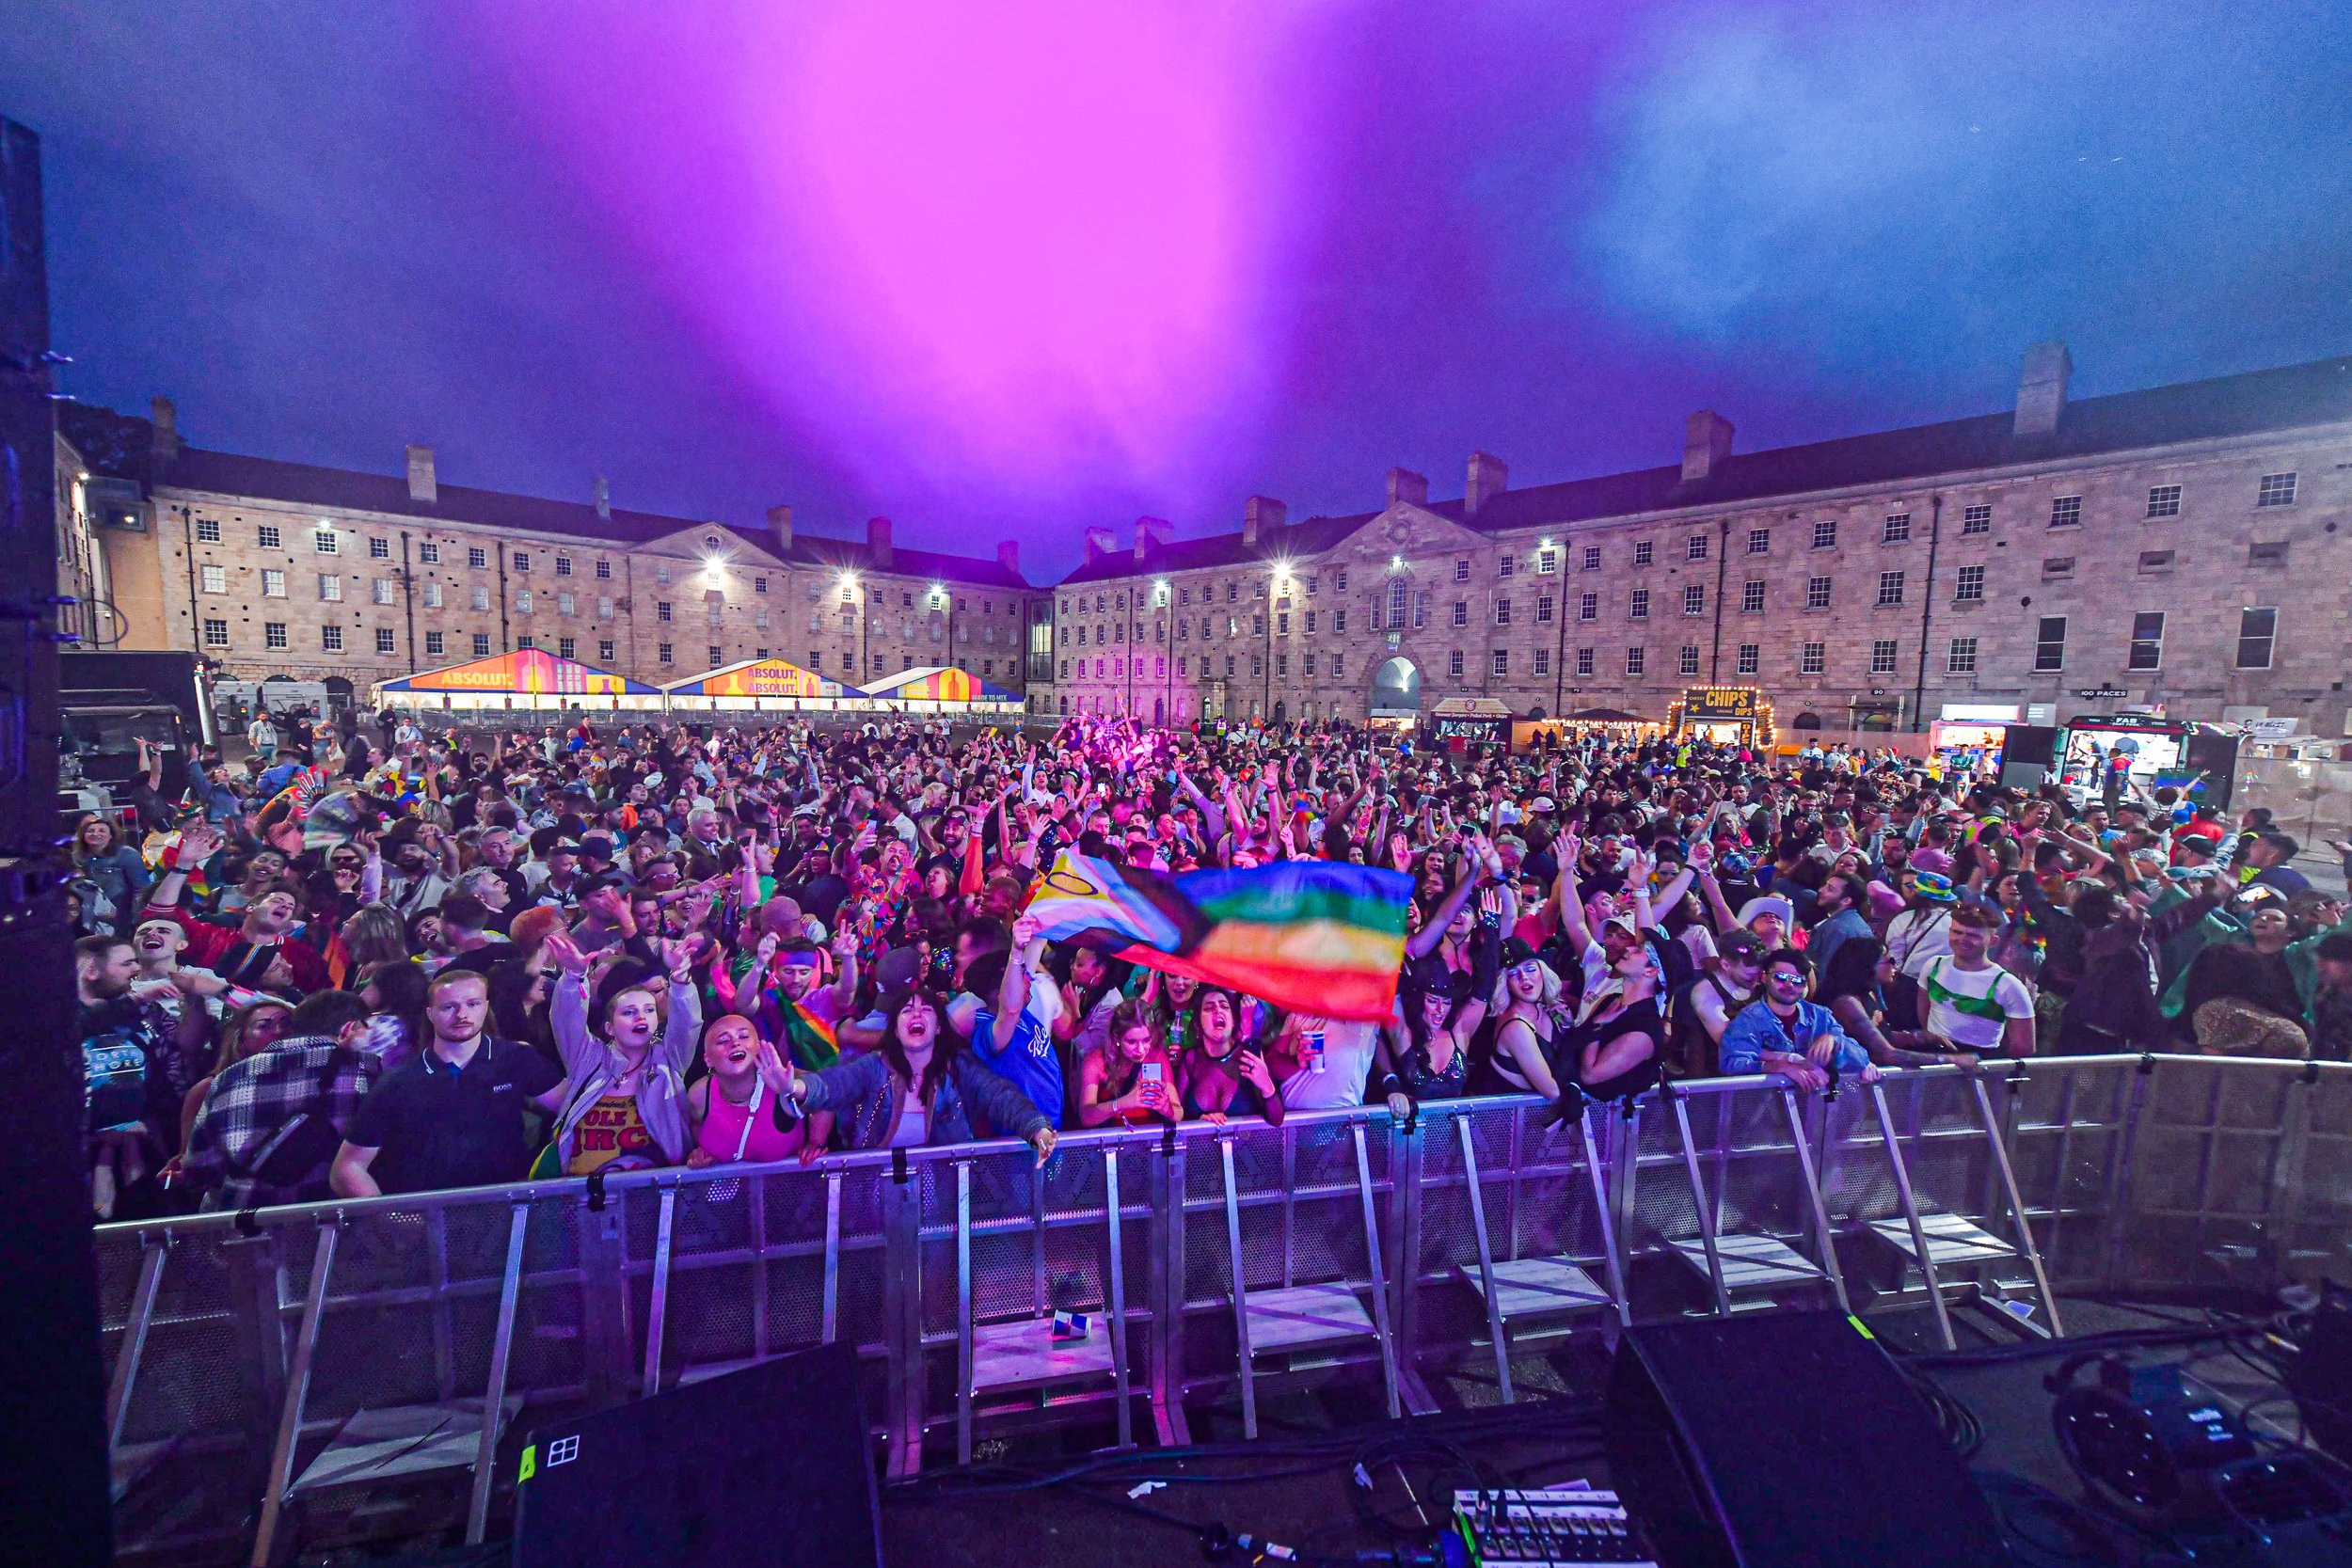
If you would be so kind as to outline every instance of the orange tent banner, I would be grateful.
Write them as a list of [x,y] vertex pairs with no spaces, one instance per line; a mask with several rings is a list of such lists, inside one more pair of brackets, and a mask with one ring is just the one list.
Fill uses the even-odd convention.
[[497,694],[571,696],[657,695],[655,687],[535,649],[525,649],[381,683],[380,689],[389,692],[472,692]]

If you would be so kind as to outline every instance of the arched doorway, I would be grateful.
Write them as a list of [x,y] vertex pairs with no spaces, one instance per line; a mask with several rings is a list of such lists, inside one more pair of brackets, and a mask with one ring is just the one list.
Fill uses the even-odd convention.
[[1164,698],[1154,697],[1152,707],[1152,727],[1157,728],[1166,727],[1166,706]]
[[1822,727],[1822,721],[1818,715],[1810,711],[1804,711],[1797,714],[1792,721],[1792,729],[1804,731],[1820,731]]
[[1271,711],[1271,721],[1279,724],[1286,721],[1286,700],[1279,699],[1274,702]]
[[1389,658],[1378,666],[1375,673],[1370,706],[1372,718],[1409,719],[1418,717],[1422,704],[1422,674],[1412,660],[1400,656]]
[[349,678],[339,675],[329,675],[323,682],[326,692],[329,715],[339,714],[352,705],[354,698],[354,685]]

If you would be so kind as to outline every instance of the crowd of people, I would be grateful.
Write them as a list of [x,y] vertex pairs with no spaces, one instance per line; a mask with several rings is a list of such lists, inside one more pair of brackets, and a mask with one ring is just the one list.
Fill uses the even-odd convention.
[[[92,816],[69,843],[93,1208],[114,1218],[446,1188],[648,1166],[818,1158],[826,1151],[1019,1137],[1047,1159],[1063,1128],[1282,1118],[1292,1111],[1507,1092],[1611,1101],[1674,1076],[1765,1073],[1811,1092],[1904,1065],[2048,1053],[2201,1051],[2344,1059],[2352,1049],[2352,925],[2291,866],[2299,847],[2257,812],[2228,822],[2176,789],[2074,803],[2056,789],[2030,796],[1842,746],[1788,753],[1677,741],[1455,752],[1334,723],[1152,730],[1131,720],[1071,719],[1049,736],[904,721],[850,727],[645,725],[429,733],[408,715],[277,728],[234,768],[209,754],[141,794],[135,823]],[[1394,869],[1410,880],[1395,1008],[1387,1018],[1325,1018],[1043,935],[1025,909],[1032,887],[1065,850],[1161,874],[1315,856]]]

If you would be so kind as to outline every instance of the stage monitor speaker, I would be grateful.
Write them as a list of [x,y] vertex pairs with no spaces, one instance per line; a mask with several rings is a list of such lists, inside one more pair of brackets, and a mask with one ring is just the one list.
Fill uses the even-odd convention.
[[521,1454],[513,1563],[517,1568],[880,1568],[879,1498],[853,1351],[834,1345],[782,1357],[622,1406],[535,1429]]
[[1665,1568],[1979,1568],[2006,1560],[1995,1521],[1938,1425],[1889,1356],[1853,1318],[1821,1312],[1689,1321],[1628,1329],[1615,1354],[1603,1428],[1612,1479]]

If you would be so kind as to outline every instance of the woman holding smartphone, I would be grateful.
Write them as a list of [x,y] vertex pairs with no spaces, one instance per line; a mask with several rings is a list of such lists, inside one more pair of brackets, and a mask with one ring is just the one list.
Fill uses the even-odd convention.
[[1114,1122],[1136,1125],[1181,1120],[1182,1108],[1172,1078],[1169,1060],[1146,1004],[1136,999],[1120,1004],[1112,1013],[1104,1050],[1086,1056],[1081,1062],[1077,1116],[1081,1126],[1093,1127]]

